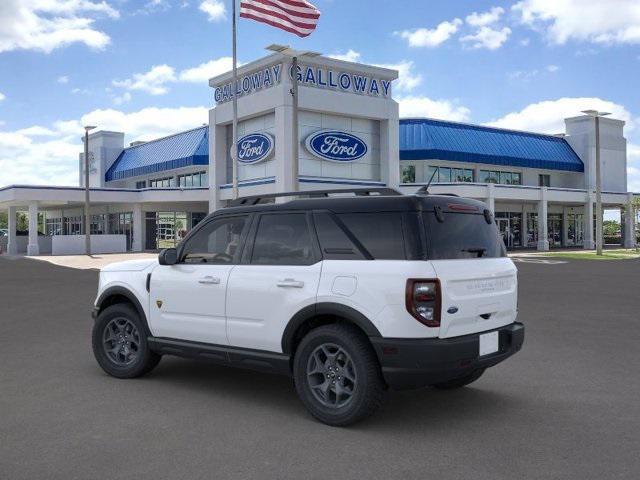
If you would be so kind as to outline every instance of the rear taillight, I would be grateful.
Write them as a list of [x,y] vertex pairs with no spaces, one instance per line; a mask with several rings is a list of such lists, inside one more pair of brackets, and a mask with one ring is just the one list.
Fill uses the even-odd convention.
[[429,327],[440,327],[441,302],[440,282],[436,279],[408,279],[406,287],[406,308],[411,315],[420,322]]

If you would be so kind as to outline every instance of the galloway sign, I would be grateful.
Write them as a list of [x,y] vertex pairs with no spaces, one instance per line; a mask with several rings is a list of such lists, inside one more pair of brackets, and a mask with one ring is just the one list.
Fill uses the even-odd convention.
[[[236,93],[238,97],[248,95],[260,90],[269,88],[279,83],[281,78],[282,65],[279,64],[261,69],[238,78],[236,89]],[[232,81],[223,85],[217,86],[214,91],[214,99],[216,103],[223,103],[232,100],[234,95]]]
[[330,130],[313,133],[306,138],[306,146],[310,153],[319,158],[330,161],[339,162],[351,162],[362,158],[367,152],[368,148],[365,142],[357,136],[344,132]]
[[[377,78],[357,73],[344,72],[337,70],[323,67],[299,65],[297,69],[297,78],[300,85],[334,90],[343,92],[360,94],[378,97],[388,98],[391,94],[391,80]],[[290,78],[293,78],[293,67],[290,68]]]
[[267,159],[271,156],[274,150],[274,140],[271,135],[263,133],[254,133],[242,137],[238,139],[238,162],[245,164],[253,164],[258,163]]

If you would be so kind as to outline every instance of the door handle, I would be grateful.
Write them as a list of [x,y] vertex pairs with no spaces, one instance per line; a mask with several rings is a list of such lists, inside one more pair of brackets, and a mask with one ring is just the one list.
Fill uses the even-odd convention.
[[206,276],[201,278],[198,280],[198,283],[203,284],[220,284],[220,278],[210,276]]
[[276,282],[278,287],[289,288],[303,288],[304,286],[304,282],[289,278]]

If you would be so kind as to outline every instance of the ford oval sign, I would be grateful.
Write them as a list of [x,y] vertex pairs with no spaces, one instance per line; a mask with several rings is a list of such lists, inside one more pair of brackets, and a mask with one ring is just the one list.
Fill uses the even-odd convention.
[[238,141],[238,161],[245,164],[254,164],[265,160],[269,158],[273,152],[274,148],[274,141],[272,135],[261,133],[255,133],[241,137]]
[[314,155],[322,159],[337,162],[351,162],[359,159],[365,155],[368,149],[366,143],[356,136],[345,132],[335,131],[321,131],[310,135],[306,140],[307,149]]

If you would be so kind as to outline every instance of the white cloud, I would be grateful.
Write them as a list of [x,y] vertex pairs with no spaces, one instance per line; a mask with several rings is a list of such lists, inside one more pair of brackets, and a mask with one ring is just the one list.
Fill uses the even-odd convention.
[[94,28],[93,24],[96,18],[106,16],[114,19],[119,18],[119,12],[105,1],[75,0],[2,0],[0,7],[0,52],[10,51],[22,49],[27,50],[35,50],[49,53],[55,49],[75,43],[82,43],[89,47],[96,49],[102,49],[111,42],[109,36],[103,32]]
[[565,132],[564,119],[581,115],[581,111],[589,109],[595,109],[612,113],[612,118],[620,119],[627,122],[626,131],[632,131],[635,127],[635,123],[631,114],[624,106],[609,101],[594,97],[571,98],[566,97],[555,100],[544,101],[532,104],[517,112],[510,113],[496,120],[489,122],[488,125],[504,128],[554,134]]
[[1,91],[0,94],[0,102],[6,99],[6,97]]
[[350,49],[345,53],[335,53],[328,55],[331,58],[344,61],[351,62],[359,62],[361,58],[361,54],[358,52]]
[[525,38],[521,40],[519,42],[521,46],[528,46],[530,44],[530,40],[529,38]]
[[220,0],[205,0],[200,3],[199,8],[202,12],[206,13],[209,21],[213,22],[220,21],[226,19],[226,8],[224,3]]
[[118,96],[115,96],[113,99],[115,105],[121,105],[130,101],[131,101],[132,97],[131,93],[129,91],[125,91],[122,95]]
[[456,18],[450,22],[446,21],[441,22],[436,28],[432,29],[422,28],[397,32],[394,33],[407,41],[411,47],[428,47],[432,48],[440,45],[445,42],[453,35],[457,32],[463,21],[458,18]]
[[560,67],[556,65],[547,65],[542,71],[538,69],[526,70],[520,70],[508,73],[508,78],[515,81],[515,80],[527,82],[538,76],[540,74],[545,72],[550,73],[555,73],[560,70]]
[[469,121],[471,112],[468,108],[446,99],[434,100],[424,96],[406,96],[398,98],[400,114],[400,118],[424,117],[435,118],[445,120],[465,122]]
[[148,108],[129,113],[113,109],[95,110],[75,120],[58,121],[49,126],[38,125],[14,131],[0,131],[0,186],[16,184],[78,185],[78,155],[82,148],[81,137],[83,132],[82,125],[90,123],[97,125],[103,130],[125,131],[127,143],[136,140],[149,140],[198,126],[208,121],[208,107]]
[[560,70],[560,67],[556,65],[551,64],[546,67],[547,72],[554,73]]
[[552,44],[565,44],[568,40],[582,41],[601,44],[625,43],[634,44],[640,43],[640,3],[636,0],[522,0],[512,7],[514,12],[519,15],[521,23],[542,32]]
[[61,84],[67,84],[69,81],[69,77],[65,75],[66,76],[61,76],[57,78],[57,82]]
[[511,33],[511,29],[507,27],[504,27],[498,30],[487,26],[483,26],[474,34],[467,35],[460,38],[460,42],[471,44],[471,48],[476,49],[484,48],[490,50],[495,50],[501,47],[506,41]]
[[409,92],[422,83],[422,75],[413,71],[414,65],[414,61],[404,60],[394,64],[376,64],[374,66],[396,70],[399,72],[399,77],[394,83],[394,90],[398,92]]
[[481,27],[489,25],[499,21],[505,10],[501,7],[493,7],[490,11],[482,13],[473,12],[473,13],[466,17],[466,23],[472,26],[477,27]]
[[168,88],[165,84],[177,81],[174,68],[165,64],[153,66],[148,72],[142,73],[135,73],[132,78],[124,80],[115,80],[111,83],[117,87],[124,88],[128,90],[137,90],[144,91],[153,95],[162,95],[168,93]]
[[202,83],[206,85],[209,79],[229,71],[233,68],[232,61],[233,63],[232,57],[222,57],[203,63],[198,66],[180,71],[179,80],[185,82]]

